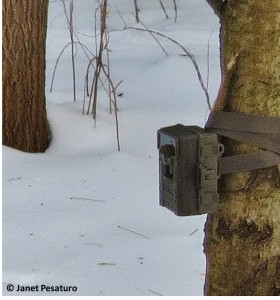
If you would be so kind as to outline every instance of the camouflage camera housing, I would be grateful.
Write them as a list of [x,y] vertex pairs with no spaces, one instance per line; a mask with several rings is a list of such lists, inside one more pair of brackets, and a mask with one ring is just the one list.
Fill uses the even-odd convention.
[[197,126],[185,126],[181,124],[162,128],[158,130],[157,137],[157,144],[159,152],[159,187],[160,205],[167,208],[179,216],[190,216],[216,212],[219,200],[219,196],[217,191],[218,173],[218,160],[221,156],[223,152],[223,145],[218,142],[218,136],[214,133],[206,132],[204,129]]

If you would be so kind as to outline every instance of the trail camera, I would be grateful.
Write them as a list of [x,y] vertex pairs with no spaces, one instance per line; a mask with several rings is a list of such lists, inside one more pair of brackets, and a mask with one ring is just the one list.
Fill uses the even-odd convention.
[[[218,112],[212,111],[205,126],[206,130],[197,126],[185,126],[180,124],[163,128],[158,131],[159,169],[160,205],[167,208],[179,216],[184,216],[197,215],[207,213],[212,213],[216,211],[219,203],[219,198],[217,187],[219,175],[260,169],[280,165],[280,117],[275,117],[255,116],[249,115],[239,112]],[[222,136],[233,139],[237,141],[259,147],[259,150],[253,153],[247,153],[223,157],[224,146],[218,142],[218,136]]]
[[218,160],[223,151],[223,145],[218,143],[218,138],[216,134],[208,132],[197,126],[186,126],[180,124],[163,128],[158,131],[159,173],[160,205],[167,208],[179,216],[187,216],[215,212],[217,209],[219,195],[217,191],[218,171]]

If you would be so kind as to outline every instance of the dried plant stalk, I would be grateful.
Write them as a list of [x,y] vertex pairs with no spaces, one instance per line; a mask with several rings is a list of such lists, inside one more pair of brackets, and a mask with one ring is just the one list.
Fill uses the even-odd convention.
[[[78,46],[80,46],[89,61],[86,71],[86,73],[84,84],[83,114],[85,113],[86,97],[89,97],[88,108],[87,113],[92,112],[96,127],[97,113],[97,102],[99,85],[101,85],[109,97],[109,104],[110,114],[114,109],[115,117],[117,143],[118,151],[120,151],[120,141],[119,134],[118,115],[116,91],[117,87],[121,84],[121,80],[115,87],[111,79],[110,60],[110,51],[108,47],[109,41],[109,31],[106,24],[108,1],[106,0],[99,1],[99,6],[95,12],[95,54],[85,45],[81,42],[77,33],[74,29],[73,14],[74,9],[73,0],[70,0],[69,5],[69,14],[66,5],[66,0],[61,0],[63,5],[64,12],[67,20],[67,24],[70,35],[70,42],[63,47],[57,58],[52,77],[50,92],[53,90],[54,80],[60,59],[67,48],[71,45],[71,61],[73,77],[73,85],[74,101],[76,101],[76,79],[75,58]],[[91,87],[89,89],[89,74],[92,67],[94,72]],[[97,32],[97,21],[100,21],[99,32]],[[100,17],[96,16],[98,12],[100,12]],[[106,63],[102,60],[106,57]],[[105,76],[105,82],[101,79]],[[108,82],[107,86],[104,85]]]
[[72,71],[73,89],[73,93],[74,101],[76,101],[76,79],[75,62],[75,58],[74,43],[75,45],[74,38],[74,34],[73,17],[73,13],[74,7],[73,0],[70,0],[69,5],[69,14],[68,16],[65,0],[62,0],[64,11],[67,21],[70,37],[71,43],[70,41],[71,47],[71,51]]
[[[99,83],[101,83],[105,90],[108,96],[109,100],[109,108],[111,114],[114,108],[115,117],[116,131],[117,143],[118,151],[120,151],[119,125],[118,118],[117,99],[116,95],[116,91],[117,85],[115,88],[111,79],[110,66],[110,57],[109,53],[110,51],[108,47],[109,41],[109,31],[107,25],[107,16],[108,0],[103,0],[99,2],[99,6],[95,13],[95,36],[96,54],[94,58],[90,62],[88,66],[87,73],[85,81],[85,91],[89,96],[89,100],[88,105],[87,114],[92,113],[94,121],[96,127],[97,117],[97,109],[98,93]],[[94,73],[90,93],[88,87],[88,77],[89,68],[92,63],[96,64],[95,65]],[[99,32],[97,32],[97,13],[99,10],[99,17],[100,25]],[[108,84],[108,88],[105,87],[104,83],[101,78],[103,74]],[[84,99],[83,112],[85,105],[85,97]],[[107,59],[106,63],[104,63],[104,57]]]
[[175,22],[177,22],[178,15],[178,11],[177,4],[176,0],[173,0],[175,15]]
[[209,95],[208,90],[204,83],[198,64],[195,58],[191,52],[181,44],[177,41],[172,38],[161,33],[153,30],[147,29],[147,28],[140,19],[140,23],[145,27],[145,29],[133,27],[126,27],[126,29],[132,29],[147,32],[160,36],[172,42],[181,48],[185,54],[180,55],[183,56],[185,56],[190,58],[193,65],[196,71],[197,76],[202,89],[203,89],[206,99],[208,107],[211,110],[210,96]]
[[169,19],[169,17],[163,4],[161,0],[159,0],[161,7],[166,17],[166,19]]
[[134,0],[135,12],[136,22],[139,23],[139,14],[140,10],[138,5],[137,0]]

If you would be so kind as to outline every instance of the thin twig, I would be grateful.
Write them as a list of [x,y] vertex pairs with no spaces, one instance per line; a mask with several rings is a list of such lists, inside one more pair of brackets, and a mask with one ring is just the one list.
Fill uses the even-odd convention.
[[70,197],[71,200],[80,200],[89,201],[100,202],[104,203],[106,201],[102,200],[94,199],[79,197]]
[[[155,36],[148,28],[140,19],[139,21],[145,28],[148,33],[150,33],[150,34],[160,47],[162,49],[166,56],[168,56],[168,54],[164,47],[162,45],[159,41]],[[129,26],[128,28],[130,28]]]
[[116,87],[115,89],[112,81],[110,77],[105,69],[103,63],[101,66],[103,70],[103,71],[107,77],[108,80],[110,85],[111,85],[111,89],[113,97],[113,101],[111,102],[114,104],[115,120],[116,128],[117,146],[119,152],[120,150],[120,141],[119,130],[118,113],[117,104],[116,91]]
[[114,266],[117,264],[110,262],[101,262],[99,263],[98,264],[98,265],[103,266]]
[[[71,46],[72,69],[73,75],[73,80],[74,102],[76,99],[76,83],[75,58],[77,50],[77,45],[80,45],[89,62],[87,68],[84,83],[83,114],[85,114],[86,96],[89,96],[88,109],[87,113],[89,113],[91,106],[94,120],[94,126],[96,126],[97,102],[98,85],[100,83],[107,94],[109,98],[110,114],[112,111],[112,107],[114,107],[117,136],[117,141],[118,151],[120,151],[120,144],[118,120],[118,115],[116,91],[117,87],[121,84],[121,80],[116,87],[111,80],[110,59],[109,50],[108,46],[109,42],[109,32],[106,21],[108,1],[106,0],[99,0],[99,5],[95,12],[95,38],[96,54],[94,54],[83,44],[81,42],[73,25],[73,13],[74,9],[73,0],[70,0],[69,5],[69,14],[66,5],[66,0],[61,0],[63,5],[65,15],[67,20],[67,24],[70,34],[71,41],[63,47],[57,59],[53,73],[50,90],[52,92],[56,71],[61,57],[68,46]],[[94,70],[94,74],[90,92],[89,89],[89,81],[90,67],[92,66]],[[97,14],[100,10],[100,31],[97,35]],[[103,62],[103,52],[106,50],[107,64]],[[105,81],[104,83],[100,75],[105,74]],[[105,85],[108,79],[108,89]],[[100,42],[98,43],[98,37],[100,37]],[[75,37],[77,41],[74,40]]]
[[[84,53],[88,59],[89,61],[93,61],[89,55],[87,54],[86,50],[89,52],[92,57],[96,57],[95,56],[80,40],[79,37],[75,31],[73,25],[71,30],[70,27],[71,27],[70,24],[71,22],[69,16],[68,16],[65,2],[64,1],[66,0],[62,0],[63,5],[64,7],[64,11],[66,16],[67,22],[69,29],[70,32],[72,32],[74,38],[74,35],[78,42],[74,41],[75,44],[79,44],[81,47]],[[108,93],[103,82],[100,77],[99,81],[106,92],[108,95]],[[92,62],[92,66],[95,70],[95,68]],[[71,45],[71,41],[70,43],[67,45]],[[95,20],[97,19],[95,16]],[[97,47],[97,43],[96,41],[96,45]],[[84,112],[84,108],[83,106],[83,110]],[[95,37],[97,36],[96,34]],[[98,8],[97,9],[98,11]],[[97,54],[97,51],[96,52]]]
[[68,16],[65,0],[62,0],[64,11],[66,17],[70,35],[71,45],[71,53],[72,67],[72,71],[73,89],[73,93],[74,101],[76,101],[76,78],[75,63],[74,44],[74,36],[73,17],[73,8],[74,10],[73,0],[70,0],[69,5],[69,16]]
[[104,48],[104,37],[106,29],[106,24],[107,4],[107,0],[103,0],[103,3],[101,3],[100,8],[100,40],[98,52],[96,62],[96,68],[94,77],[93,88],[93,108],[92,112],[93,114],[93,118],[95,122],[95,127],[96,125],[96,112],[97,114],[96,108],[97,102],[98,82],[99,78],[102,67],[103,64],[102,59]]
[[[85,94],[89,95],[89,99],[88,103],[87,114],[91,111],[93,115],[94,122],[94,126],[96,126],[97,118],[97,107],[98,85],[100,81],[103,87],[107,94],[109,99],[109,105],[110,113],[112,113],[112,104],[114,108],[116,129],[117,145],[118,151],[120,151],[119,125],[118,120],[118,112],[117,105],[116,88],[113,83],[111,79],[110,61],[110,57],[109,53],[110,51],[108,46],[109,42],[109,31],[107,25],[107,12],[108,0],[99,1],[99,5],[95,12],[95,38],[96,54],[94,59],[90,60],[87,69],[84,86],[84,93],[83,114],[85,111]],[[94,73],[90,91],[88,86],[89,72],[90,66],[95,63]],[[105,74],[105,84],[108,80],[108,88],[105,87],[101,79],[101,74]],[[99,17],[100,25],[99,34],[97,34],[97,14],[99,11]],[[105,51],[106,54],[107,63],[104,63],[103,57]],[[99,36],[99,40],[98,42],[97,36]]]
[[[50,88],[50,92],[54,91],[53,90],[53,88],[54,80],[55,76],[59,61],[62,55],[66,49],[67,47],[71,45],[71,42],[69,42],[69,43],[65,45],[59,54],[55,64],[55,67],[53,72],[52,77]],[[87,57],[89,58],[85,50],[87,50],[90,54],[94,56],[94,55],[85,45],[80,42],[75,41],[74,43],[76,46],[77,48],[77,45],[80,45],[86,54]]]
[[150,238],[140,233],[134,231],[121,226],[116,226],[119,228],[124,230],[135,234],[147,239],[151,239]]
[[116,90],[120,85],[123,81],[123,79],[121,80],[120,81],[114,88],[114,91],[116,91]]
[[56,72],[60,58],[65,50],[70,44],[71,46],[71,42],[66,45],[64,47],[61,51],[60,54],[59,54],[55,64],[54,71],[53,71],[51,83],[50,88],[50,92],[54,91],[53,90],[54,79],[55,77]]
[[197,229],[195,230],[190,234],[188,235],[191,236],[197,232],[199,230]]
[[[88,87],[87,88],[87,94],[89,95],[89,99],[87,113],[88,115],[89,113],[92,101],[92,97],[94,88],[95,81],[95,77],[97,73],[97,62],[95,62],[94,71],[94,76],[92,81],[91,90],[89,94]],[[95,13],[94,19],[95,21],[95,25],[94,29],[95,35],[94,34],[95,40],[95,58],[97,59],[98,48],[97,33],[97,15],[98,11],[100,8],[101,4],[99,2],[99,6],[96,8]],[[88,68],[90,65],[93,61],[89,64]],[[88,69],[89,71],[89,68]]]
[[71,46],[71,50],[72,56],[71,54],[72,62],[72,71],[73,77],[72,75],[73,83],[73,91],[74,101],[76,101],[76,78],[75,63],[74,46],[74,42],[73,25],[73,8],[74,10],[73,0],[71,0],[70,3],[70,30]]
[[[105,46],[107,62],[107,78],[111,78],[110,69],[110,52],[108,47],[109,43],[109,33],[107,29],[105,32],[105,36],[106,46]],[[112,86],[109,80],[108,81],[109,102],[109,111],[111,115],[112,113],[112,94],[114,87],[112,87]]]
[[[144,29],[135,27],[127,27],[127,29],[132,29],[146,32],[147,31],[154,34],[158,35],[167,39],[171,41],[180,47],[185,53],[186,54],[181,56],[186,56],[190,58],[195,69],[201,86],[203,90],[206,97],[208,107],[211,111],[211,107],[209,94],[207,88],[204,83],[198,64],[194,56],[183,46],[178,42],[172,38],[169,37],[159,32],[152,30],[148,29]],[[143,23],[140,20],[141,24]]]
[[124,24],[124,28],[122,29],[127,29],[127,24],[122,15],[117,6],[116,8],[117,12],[121,19]]
[[89,246],[94,246],[103,247],[103,245],[98,243],[86,242],[83,244]]
[[174,5],[175,17],[175,22],[177,22],[178,12],[176,0],[173,0]]
[[139,14],[140,10],[138,5],[137,0],[134,0],[135,12],[136,22],[139,23]]
[[[89,70],[91,65],[94,69],[95,71],[95,66],[93,66],[93,63],[96,58],[95,56],[94,58],[90,60],[88,66],[87,65],[87,70],[85,79],[84,88],[84,95],[83,112],[84,115],[85,111],[84,109],[85,105],[85,95],[88,95],[86,96],[90,97],[89,86]],[[106,87],[105,88],[105,84],[101,78],[99,78],[99,81],[104,90],[108,96],[109,98],[110,96],[110,95]],[[87,114],[89,114],[89,112],[91,104],[91,98],[89,101],[88,107]]]
[[[91,65],[92,67],[93,63],[93,62],[96,58],[95,56],[94,58],[90,60],[88,65],[87,67],[86,78],[85,76],[84,91],[83,114],[85,113],[85,108],[86,94],[89,98],[90,95],[89,88],[89,70]],[[110,95],[106,87],[105,88],[105,83],[103,82],[101,78],[99,78],[99,81],[101,84],[108,97],[110,98]],[[114,88],[114,90],[116,90],[118,86],[122,83],[123,80],[121,80]],[[91,106],[91,102],[89,102],[88,107],[87,114],[89,114],[90,106]]]
[[86,79],[85,77],[86,81],[86,92],[88,93],[86,93],[89,98],[90,93],[89,90],[89,74],[90,66],[92,66],[94,61],[96,58],[97,57],[95,57],[91,59],[88,64],[86,74]]
[[150,289],[148,291],[154,294],[159,296],[163,296],[163,295],[156,292]]
[[159,0],[161,7],[167,19],[169,19],[169,17],[163,4],[161,0]]

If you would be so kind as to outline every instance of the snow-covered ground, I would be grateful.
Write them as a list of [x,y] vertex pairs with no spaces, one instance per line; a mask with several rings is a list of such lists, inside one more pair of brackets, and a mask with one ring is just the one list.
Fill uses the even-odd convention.
[[[3,295],[68,295],[60,292],[7,292],[7,285],[38,286],[42,284],[52,286],[77,286],[77,291],[71,295],[143,295],[203,295],[205,260],[202,244],[205,216],[179,217],[158,205],[158,154],[156,144],[156,133],[159,128],[177,123],[203,125],[207,114],[207,103],[190,59],[178,55],[183,53],[179,47],[165,39],[159,39],[169,54],[165,55],[150,34],[134,30],[123,30],[124,24],[116,11],[117,6],[128,26],[137,26],[132,15],[134,8],[132,0],[110,0],[108,19],[110,28],[111,71],[114,83],[124,79],[118,90],[122,97],[118,97],[121,152],[117,152],[114,116],[108,113],[108,100],[104,91],[100,90],[96,129],[92,116],[82,116],[83,83],[88,61],[79,47],[76,57],[78,101],[73,102],[70,49],[66,50],[61,58],[55,80],[53,93],[49,93],[51,77],[57,56],[70,39],[61,1],[50,1],[47,47],[47,109],[53,137],[51,147],[43,154],[27,154],[3,146]],[[170,36],[189,49],[198,61],[202,73],[206,81],[208,40],[213,30],[209,45],[210,71],[209,91],[212,101],[216,95],[220,79],[219,66],[218,21],[205,0],[177,0],[178,10],[178,21],[174,22],[173,0],[164,0],[170,19],[166,20],[158,1],[140,0],[140,17],[149,28]],[[75,0],[74,5],[74,23],[83,43],[94,50],[94,38],[87,36],[93,34],[96,0]]]

